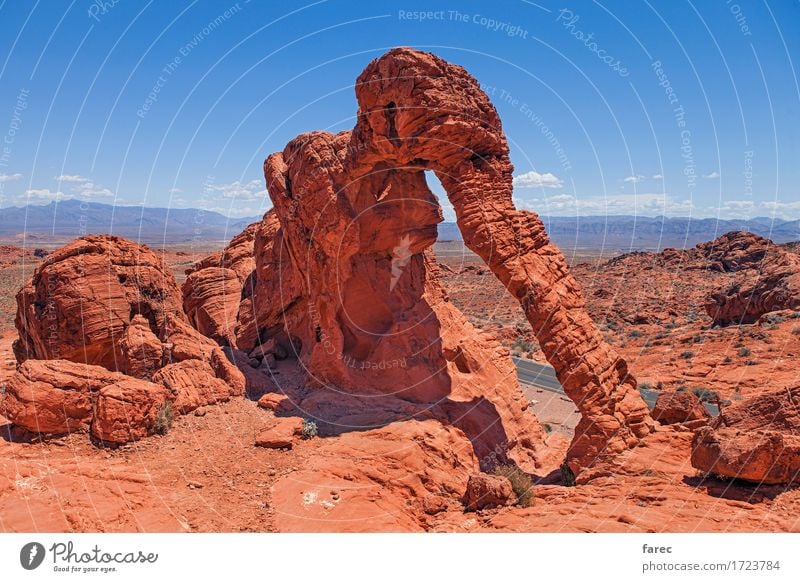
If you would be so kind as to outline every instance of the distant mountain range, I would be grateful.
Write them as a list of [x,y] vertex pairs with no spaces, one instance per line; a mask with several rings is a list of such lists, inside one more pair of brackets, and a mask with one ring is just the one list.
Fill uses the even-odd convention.
[[226,241],[242,231],[248,224],[260,220],[260,216],[236,219],[230,219],[219,213],[197,209],[144,207],[140,206],[115,206],[98,203],[88,203],[77,200],[68,200],[44,205],[30,205],[23,207],[9,207],[0,209],[0,239],[21,241],[24,234],[29,242],[58,242],[72,239],[83,234],[111,233],[144,243],[173,243],[197,241]]
[[[788,221],[763,217],[744,220],[654,217],[611,215],[606,216],[556,217],[541,217],[552,240],[561,248],[614,248],[624,250],[643,250],[662,249],[666,247],[685,248],[714,239],[727,232],[740,230],[749,231],[771,239],[778,244],[800,240],[800,220]],[[439,225],[439,240],[462,240],[461,235],[455,223],[446,222]]]
[[[21,241],[24,234],[29,244],[66,241],[85,233],[112,233],[145,243],[182,243],[195,241],[212,242],[227,241],[253,222],[260,220],[259,216],[231,219],[219,213],[197,209],[120,206],[69,200],[57,203],[0,209],[0,240]],[[745,220],[735,220],[626,216],[542,217],[552,240],[563,248],[611,248],[623,250],[659,249],[667,247],[685,248],[712,239],[732,230],[745,230],[767,237],[778,243],[800,240],[800,220],[789,221],[762,217]],[[439,241],[460,241],[463,237],[454,222],[444,222],[439,225]]]

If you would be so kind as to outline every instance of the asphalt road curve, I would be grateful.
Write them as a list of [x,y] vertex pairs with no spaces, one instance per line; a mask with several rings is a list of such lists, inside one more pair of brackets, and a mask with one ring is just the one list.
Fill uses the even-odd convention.
[[[523,383],[561,394],[565,394],[564,391],[557,378],[554,370],[551,366],[512,356],[517,369],[519,381]],[[659,392],[655,390],[645,389],[640,389],[640,393],[650,409],[654,408]],[[713,415],[718,415],[718,410],[716,406],[708,403],[704,403],[708,411]]]

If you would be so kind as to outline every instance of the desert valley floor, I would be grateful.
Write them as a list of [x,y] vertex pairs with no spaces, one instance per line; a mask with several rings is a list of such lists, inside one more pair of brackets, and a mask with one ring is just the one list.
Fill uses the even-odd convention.
[[[689,461],[693,431],[680,425],[665,426],[577,487],[564,487],[558,470],[579,415],[567,397],[531,386],[522,386],[529,401],[521,404],[545,426],[548,456],[532,474],[535,483],[533,504],[465,512],[455,490],[450,497],[428,494],[417,476],[403,473],[414,447],[448,437],[434,420],[406,420],[403,429],[414,446],[394,448],[391,433],[366,447],[359,431],[296,440],[290,450],[253,446],[259,434],[276,413],[256,403],[266,393],[302,394],[306,389],[297,360],[284,359],[269,370],[255,369],[257,391],[177,417],[170,432],[115,448],[97,447],[82,434],[41,440],[22,433],[0,416],[0,531],[738,531],[800,531],[800,489],[715,478],[693,468]],[[610,344],[625,357],[640,384],[654,390],[714,391],[721,401],[731,404],[759,393],[794,386],[800,353],[800,313],[788,311],[772,313],[752,324],[715,326],[702,308],[708,292],[742,273],[713,269],[695,250],[655,253],[582,250],[564,253],[587,298],[589,311]],[[435,244],[446,293],[477,329],[496,337],[515,355],[537,361],[545,361],[520,307],[477,257],[455,241]],[[0,258],[0,384],[14,372],[14,296],[47,252],[6,244]],[[218,247],[172,244],[162,255],[180,283],[187,268]],[[798,253],[798,246],[784,245],[787,253]]]

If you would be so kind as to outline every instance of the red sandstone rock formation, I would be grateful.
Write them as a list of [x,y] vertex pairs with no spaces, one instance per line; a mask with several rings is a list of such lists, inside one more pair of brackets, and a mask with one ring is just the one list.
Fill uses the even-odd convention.
[[236,329],[241,307],[245,320],[252,309],[252,305],[244,303],[252,297],[252,275],[255,267],[254,254],[254,241],[257,229],[261,227],[261,223],[256,223],[249,226],[232,240],[225,249],[199,262],[186,272],[187,278],[182,288],[184,308],[194,327],[204,335],[213,339],[223,346],[236,346]]
[[[170,399],[182,413],[244,392],[244,378],[213,341],[201,335],[190,325],[182,309],[177,284],[161,259],[147,248],[115,236],[84,236],[47,256],[34,273],[32,279],[17,295],[18,308],[16,322],[19,335],[14,351],[22,365],[12,380],[19,389],[9,390],[4,399],[9,419],[18,425],[41,433],[57,433],[88,426],[90,417],[93,436],[108,442],[127,442],[151,433],[156,411]],[[85,379],[86,369],[104,371],[93,380]],[[238,258],[235,265],[247,263],[248,258]],[[56,419],[43,423],[36,418]],[[36,360],[60,360],[53,363]]]
[[[574,472],[592,463],[599,455],[619,453],[653,430],[653,423],[623,360],[606,344],[586,312],[579,288],[536,214],[516,210],[512,201],[512,167],[497,113],[475,80],[464,70],[430,54],[397,48],[371,63],[357,80],[358,120],[353,132],[303,134],[265,161],[265,177],[280,228],[259,229],[255,243],[257,291],[254,300],[255,322],[242,328],[238,344],[246,350],[271,338],[299,356],[316,382],[356,393],[390,393],[418,403],[443,403],[463,423],[461,402],[472,401],[486,423],[493,407],[506,428],[526,424],[516,406],[506,406],[508,387],[499,386],[515,373],[512,364],[494,343],[475,332],[447,299],[438,281],[438,271],[428,249],[436,239],[436,224],[442,220],[438,201],[426,186],[424,170],[434,170],[454,206],[466,244],[479,255],[522,305],[545,354],[583,415],[567,457]],[[532,434],[520,437],[530,444],[541,437],[538,425]]]
[[795,388],[764,394],[737,403],[724,409],[722,414],[713,421],[709,427],[702,428],[694,437],[691,461],[693,467],[721,476],[768,484],[800,482],[800,385]]
[[8,380],[5,394],[0,401],[0,413],[12,420],[14,424],[34,433],[54,435],[91,430],[93,436],[108,443],[123,443],[139,439],[153,433],[158,413],[165,405],[170,396],[163,386],[109,371],[101,367],[61,360],[26,360]]
[[500,507],[513,504],[516,500],[516,496],[513,490],[511,482],[506,477],[481,473],[470,475],[464,497],[464,504],[467,510],[476,511],[482,509]]
[[706,301],[705,309],[714,322],[724,325],[735,323],[754,323],[764,314],[774,311],[800,308],[800,257],[762,237],[746,232],[733,232],[698,247],[718,270],[736,273],[734,280],[726,287],[711,294]]
[[32,279],[17,295],[17,317],[15,323],[20,337],[14,348],[19,362],[28,359],[62,359],[102,366],[108,369],[126,372],[120,366],[125,358],[120,340],[136,315],[144,316],[155,336],[162,336],[171,319],[185,320],[179,292],[174,279],[158,256],[145,247],[119,237],[104,235],[93,235],[80,238],[47,256],[37,268]]
[[680,391],[673,391],[669,392],[664,392],[659,395],[652,413],[652,418],[663,424],[675,424],[708,419],[710,415],[696,395],[690,392]]

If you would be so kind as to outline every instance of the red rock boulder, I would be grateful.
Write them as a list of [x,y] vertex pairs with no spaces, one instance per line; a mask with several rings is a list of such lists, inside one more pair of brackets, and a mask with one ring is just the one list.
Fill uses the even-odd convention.
[[470,475],[463,500],[466,509],[470,511],[500,507],[513,504],[517,498],[513,490],[511,482],[506,477],[481,473]]
[[32,432],[49,435],[91,431],[93,436],[104,442],[120,444],[140,439],[154,432],[158,415],[166,405],[171,396],[163,386],[109,371],[101,367],[61,360],[25,360],[7,382],[5,394],[0,399],[0,413],[16,425]]
[[653,418],[663,424],[674,424],[709,419],[710,415],[698,397],[694,393],[683,391],[672,391],[659,394],[654,408],[651,414]]
[[691,459],[692,466],[708,473],[760,483],[771,484],[800,482],[800,385],[793,388],[759,395],[724,408],[719,416],[712,421],[711,426],[703,428],[695,434]]

